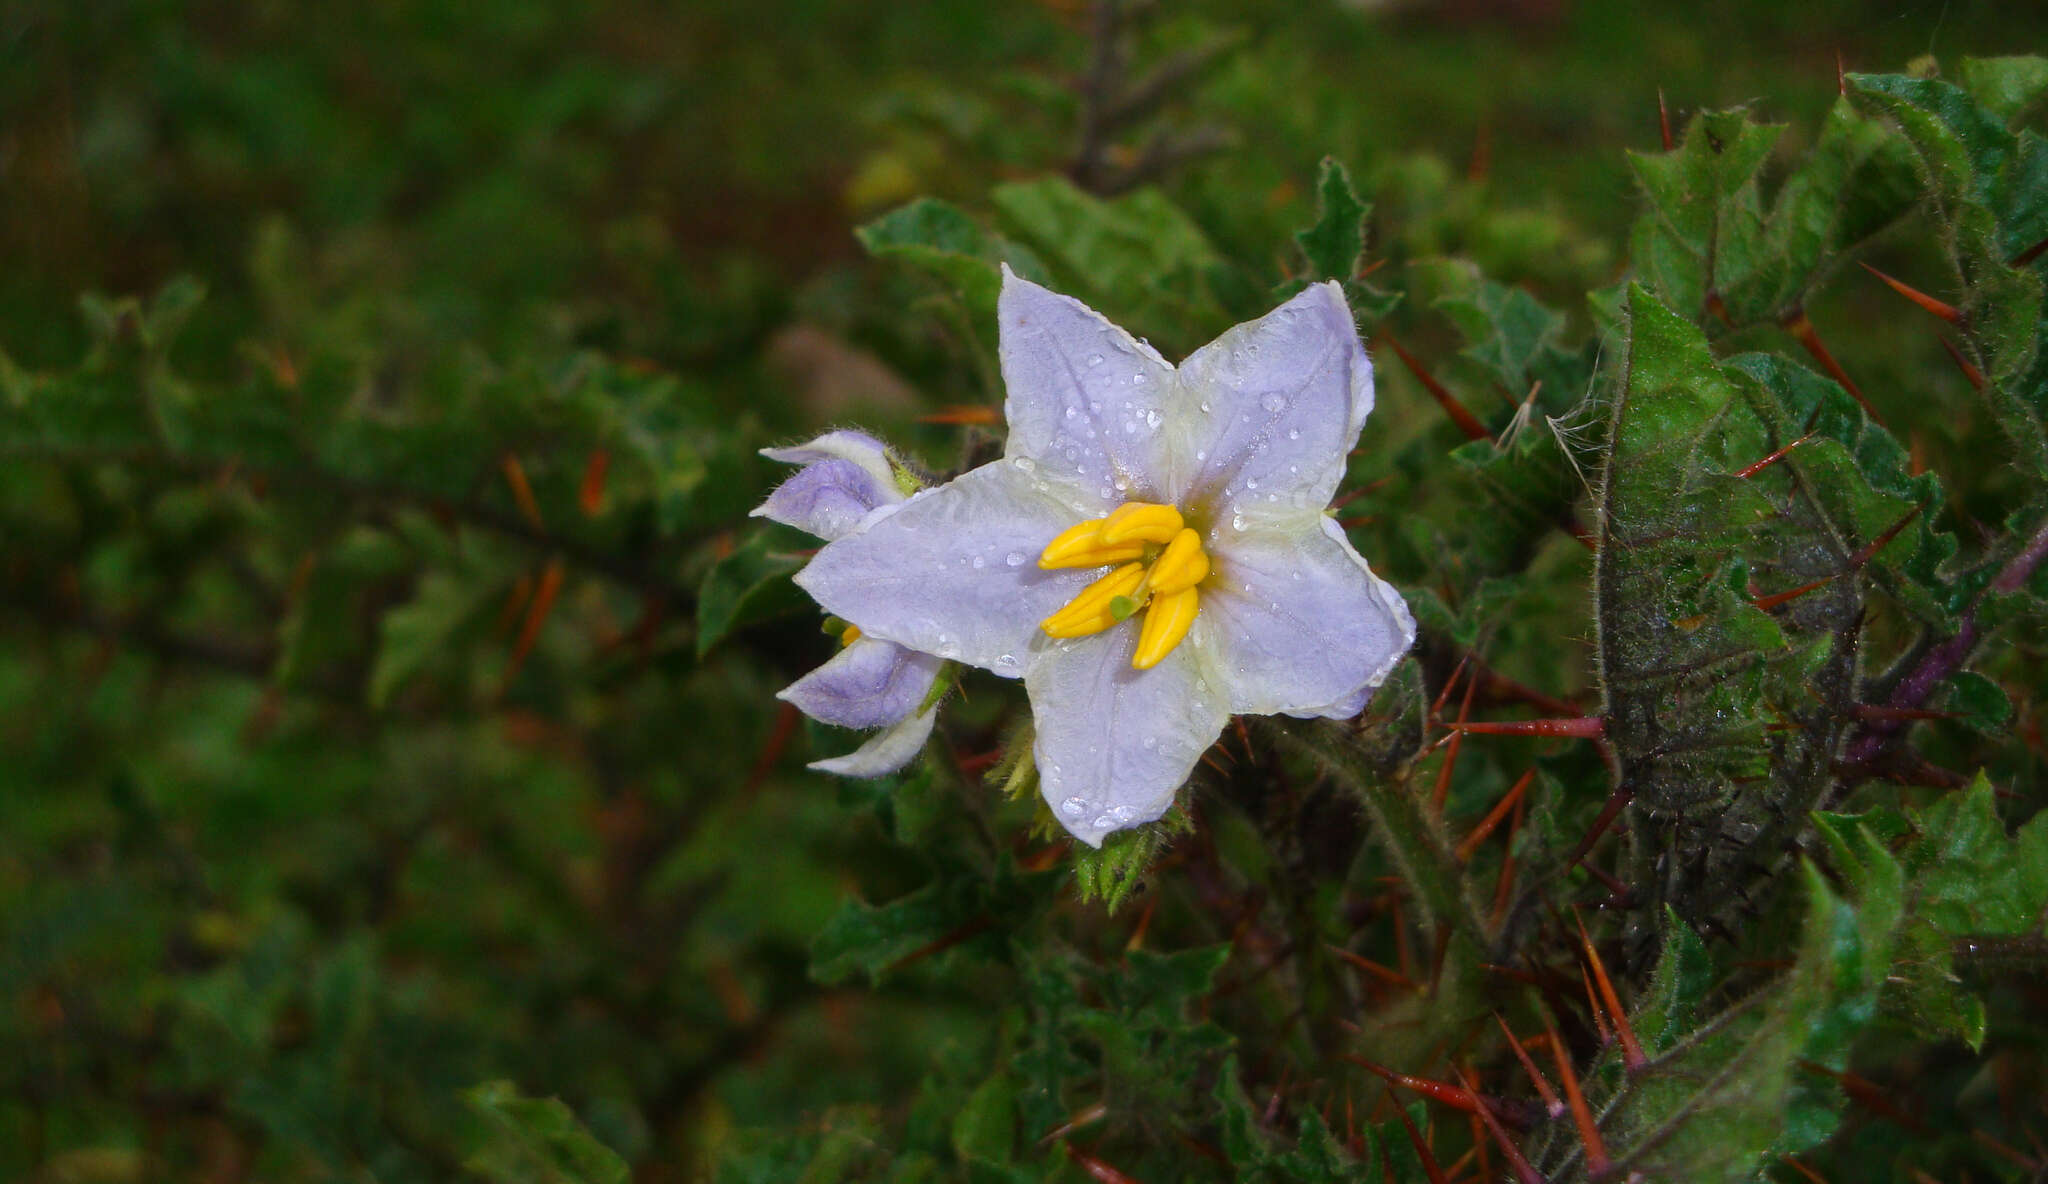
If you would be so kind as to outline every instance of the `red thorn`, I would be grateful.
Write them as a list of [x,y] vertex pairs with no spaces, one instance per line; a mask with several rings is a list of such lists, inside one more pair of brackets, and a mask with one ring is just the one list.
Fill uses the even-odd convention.
[[1850,558],[1849,565],[1851,570],[1859,569],[1865,565],[1887,546],[1900,532],[1918,516],[1924,507],[1920,504],[1915,504],[1897,521],[1863,547]]
[[536,590],[528,605],[526,614],[512,653],[500,682],[501,692],[511,684],[537,640],[540,631],[552,609],[565,575],[564,563],[560,558],[550,559],[542,572]]
[[892,972],[965,942],[994,927],[997,921],[991,916],[985,914],[904,955],[884,968],[886,972]]
[[1489,440],[1492,436],[1484,426],[1460,400],[1425,370],[1419,360],[1411,354],[1390,334],[1382,330],[1381,337],[1422,384],[1469,440]]
[[2026,267],[2048,251],[2048,238],[2044,238],[2013,257],[2009,265],[2016,269]]
[[1803,311],[1796,311],[1784,320],[1783,325],[1834,380],[1852,395],[1870,418],[1881,426],[1888,426],[1860,389],[1842,368],[1825,346],[1814,327]]
[[596,518],[603,507],[605,486],[610,460],[610,452],[602,448],[593,448],[588,455],[585,470],[579,486],[578,499],[579,508],[586,517]]
[[1781,1161],[1800,1173],[1803,1177],[1818,1184],[1830,1184],[1825,1178],[1790,1153],[1781,1155]]
[[1490,171],[1492,151],[1492,136],[1490,124],[1482,122],[1476,128],[1474,146],[1468,163],[1467,176],[1468,181],[1478,182],[1485,180]]
[[[1498,1144],[1513,1170],[1520,1184],[1547,1184],[1544,1177],[1533,1168],[1515,1145],[1489,1107],[1480,1106],[1477,1112]],[[1472,1092],[1469,1080],[1453,1065],[1453,1070],[1468,1093]]]
[[1988,382],[1979,368],[1962,355],[1959,349],[1945,337],[1937,337],[1941,344],[1952,360],[1957,365],[1974,389],[1982,391]]
[[1989,1150],[2013,1163],[2029,1173],[2037,1173],[2041,1170],[2042,1162],[1979,1130],[1972,1130],[1972,1137]]
[[1407,1114],[1405,1108],[1396,1104],[1393,1109],[1416,1151],[1431,1184],[1448,1184],[1445,1175],[1430,1147]]
[[1961,324],[1963,317],[1961,311],[1954,306],[1930,296],[1859,260],[1859,265],[1910,301],[1931,314],[1953,324]]
[[[1511,846],[1504,854],[1501,867],[1497,877],[1492,912],[1489,919],[1491,926],[1497,931],[1504,921],[1517,867],[1514,851]],[[1519,828],[1526,802],[1526,797],[1516,805],[1513,826]]]
[[1768,612],[1833,582],[1840,574],[1828,576],[1790,589],[1764,596],[1753,596],[1751,602],[1755,608]]
[[1455,857],[1460,863],[1469,860],[1472,854],[1517,804],[1533,780],[1537,769],[1530,767],[1476,827],[1460,842],[1455,850]]
[[[1464,732],[1454,731],[1432,792],[1432,808],[1440,817],[1447,797],[1449,785],[1461,750]],[[1473,696],[1479,682],[1477,678],[1468,678],[1456,725],[1467,724]]]
[[1547,1113],[1554,1119],[1562,1115],[1565,1107],[1535,1064],[1523,1044],[1514,1034],[1500,1015],[1495,1013],[1496,1021],[1515,1055],[1544,1101]]
[[1565,718],[1467,723],[1463,722],[1446,725],[1454,731],[1492,735],[1537,736],[1588,739],[1604,738],[1605,732],[1604,718],[1597,715]]
[[1846,86],[1845,68],[1843,56],[1839,50],[1835,53],[1835,59],[1838,93],[1838,97],[1846,97],[1847,93]]
[[1566,862],[1568,868],[1579,864],[1620,813],[1632,801],[1632,790],[1619,785],[1610,795],[1587,833],[1580,841]]
[[1145,938],[1160,898],[1159,894],[1154,893],[1149,896],[1131,935],[1124,947],[1126,951],[1134,950],[1142,947]]
[[1590,1013],[1594,1022],[1603,1046],[1613,1043],[1615,1038],[1597,996],[1589,974],[1582,966],[1582,983],[1585,990]]
[[1782,459],[1791,452],[1814,438],[1811,432],[1776,450],[1733,474],[1737,479],[1748,479]]
[[1674,150],[1674,140],[1668,111],[1663,90],[1660,86],[1657,90],[1660,135],[1663,151],[1668,152]]
[[1339,957],[1384,982],[1405,989],[1418,991],[1422,989],[1420,985],[1407,976],[1391,968],[1333,944],[1327,944],[1328,949]]
[[1041,1145],[1059,1139],[1102,1120],[1109,1113],[1106,1103],[1097,1102],[1077,1112],[1067,1121],[1049,1131],[1037,1141]]
[[1000,422],[1000,412],[994,407],[981,404],[959,404],[942,407],[935,412],[917,417],[917,422],[947,425],[993,425]]
[[1110,1165],[1086,1153],[1076,1150],[1070,1142],[1061,1144],[1068,1157],[1091,1179],[1101,1184],[1140,1184],[1136,1180]]
[[532,490],[522,467],[516,456],[508,452],[501,457],[501,469],[512,491],[516,505],[531,526],[537,531],[545,531]]
[[1630,1071],[1639,1071],[1648,1063],[1595,946],[1586,930],[1582,919],[1575,915],[1584,950],[1623,1046],[1625,1064]]
[[1459,1110],[1469,1112],[1485,1110],[1477,1094],[1468,1087],[1464,1088],[1396,1072],[1386,1067],[1353,1054],[1345,1053],[1341,1057],[1364,1068],[1387,1081]]
[[1553,1060],[1564,1083],[1574,1123],[1578,1130],[1585,1149],[1588,1175],[1596,1178],[1608,1171],[1608,1164],[1603,1141],[1563,1044],[1546,1018],[1546,1033]]
[[1852,1072],[1837,1070],[1809,1060],[1802,1060],[1798,1063],[1802,1069],[1835,1079],[1851,1099],[1870,1111],[1895,1122],[1918,1134],[1930,1134],[1930,1128],[1890,1099],[1882,1088],[1870,1080]]
[[742,795],[746,795],[761,784],[777,764],[803,717],[793,704],[783,703],[779,706],[769,733],[744,784]]
[[1469,650],[1464,653],[1441,689],[1431,708],[1430,717],[1435,720],[1440,717],[1443,707],[1447,701],[1451,692],[1473,658],[1473,652]]

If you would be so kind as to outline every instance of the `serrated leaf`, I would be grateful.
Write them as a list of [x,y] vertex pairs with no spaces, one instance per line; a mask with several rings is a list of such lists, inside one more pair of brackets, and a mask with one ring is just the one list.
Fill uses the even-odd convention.
[[698,590],[696,654],[702,658],[724,638],[739,629],[801,610],[809,602],[789,578],[804,565],[797,551],[804,545],[799,537],[784,528],[768,528],[752,534],[708,570]]
[[1314,225],[1296,233],[1295,238],[1309,266],[1308,279],[1351,280],[1359,268],[1365,248],[1365,223],[1372,207],[1359,198],[1342,163],[1332,157],[1325,157],[1321,163],[1316,187],[1319,215]]
[[479,579],[436,570],[424,576],[412,600],[385,613],[380,625],[380,640],[365,692],[370,706],[379,710],[389,705],[394,695],[433,661],[451,652],[460,636],[484,618],[491,592]]
[[992,324],[1001,283],[999,265],[1005,263],[1023,277],[1043,283],[1050,281],[1037,257],[1026,248],[991,232],[953,205],[933,198],[919,198],[855,229],[856,237],[875,257],[898,260],[930,274],[956,292],[967,305],[977,324]]
[[470,1137],[464,1166],[467,1171],[498,1184],[624,1184],[631,1177],[626,1164],[618,1155],[591,1135],[561,1100],[524,1097],[511,1082],[493,1081],[466,1090],[462,1098],[478,1126]]

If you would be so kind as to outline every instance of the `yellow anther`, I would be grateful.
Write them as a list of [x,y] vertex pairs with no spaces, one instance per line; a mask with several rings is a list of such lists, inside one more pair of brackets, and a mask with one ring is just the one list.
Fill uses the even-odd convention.
[[1173,537],[1148,570],[1145,587],[1155,596],[1171,595],[1193,587],[1207,577],[1210,565],[1197,531],[1185,527]]
[[1101,566],[1139,558],[1144,551],[1141,541],[1108,546],[1099,537],[1105,519],[1091,519],[1078,524],[1061,533],[1045,547],[1038,561],[1040,567],[1046,569]]
[[1132,667],[1141,670],[1150,669],[1166,657],[1188,634],[1198,612],[1198,591],[1192,586],[1171,594],[1154,594],[1146,611],[1137,647],[1132,658]]
[[1122,619],[1113,612],[1112,600],[1130,597],[1138,588],[1143,579],[1145,567],[1138,563],[1129,563],[1094,581],[1063,608],[1041,622],[1042,631],[1055,638],[1081,637],[1106,630]]
[[849,623],[840,635],[842,646],[849,646],[861,638],[862,633],[857,626]]
[[1117,545],[1138,542],[1161,544],[1169,542],[1184,526],[1182,515],[1174,506],[1137,502],[1124,504],[1102,521],[1098,538],[1102,544]]

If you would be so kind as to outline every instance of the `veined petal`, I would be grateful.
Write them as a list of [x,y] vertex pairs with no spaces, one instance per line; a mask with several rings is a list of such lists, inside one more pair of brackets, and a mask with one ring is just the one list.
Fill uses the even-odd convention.
[[1138,630],[1126,628],[1053,646],[1040,654],[1025,675],[1036,724],[1034,755],[1042,792],[1056,819],[1080,841],[1098,847],[1108,833],[1154,820],[1166,812],[1202,754],[1215,739],[1230,715],[1222,680],[1208,671],[1207,657],[1190,644],[1179,646],[1155,667],[1141,672],[1130,666]]
[[1166,424],[1169,404],[1175,397],[1174,370],[1158,353],[1082,303],[1012,274],[1006,268],[999,303],[999,349],[1007,396],[1005,411],[1009,429],[1006,457],[1034,460],[1048,474],[1064,478],[1107,500],[1157,500],[1167,476]]
[[901,500],[901,494],[889,485],[886,497],[869,472],[851,460],[833,458],[809,463],[772,492],[767,501],[749,513],[796,528],[829,541],[854,532],[873,509]]
[[1193,630],[1214,648],[1218,668],[1227,672],[1228,709],[1236,713],[1318,715],[1354,714],[1413,644],[1415,625],[1398,591],[1372,573],[1334,522],[1319,512],[1306,512],[1282,526],[1267,522],[1240,532],[1225,528],[1210,549],[1215,572],[1202,587],[1201,609]]
[[1236,326],[1192,354],[1180,365],[1181,400],[1174,426],[1176,497],[1181,504],[1207,504],[1219,518],[1271,508],[1324,508],[1344,474],[1346,459],[1374,402],[1371,367],[1339,284],[1329,282],[1311,286],[1263,318]]
[[943,663],[939,658],[904,648],[894,643],[862,636],[819,667],[777,694],[813,718],[837,726],[866,729],[892,725],[918,711]]
[[823,548],[794,579],[827,611],[857,625],[865,635],[983,668],[1007,677],[1020,677],[1037,649],[1048,643],[1038,626],[1101,574],[1102,568],[1041,569],[1035,561],[1047,542],[1079,520],[1101,516],[1108,508],[1087,493],[1045,479],[1028,460],[1008,460],[981,466],[940,487],[920,493],[892,513]]
[[811,762],[807,767],[817,771],[858,778],[878,777],[894,772],[915,758],[923,748],[935,724],[938,708],[936,704],[931,709],[907,717],[869,738],[861,747],[846,755]]

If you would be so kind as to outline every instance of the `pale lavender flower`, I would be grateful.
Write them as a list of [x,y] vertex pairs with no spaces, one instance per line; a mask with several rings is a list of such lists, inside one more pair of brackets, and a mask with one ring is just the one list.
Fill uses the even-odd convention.
[[[856,777],[878,777],[902,767],[921,751],[934,725],[937,705],[927,701],[943,660],[889,641],[865,636],[855,629],[839,654],[777,694],[813,718],[842,727],[880,730],[853,753],[812,762],[812,769]],[[829,540],[839,539],[906,503],[885,445],[864,433],[835,430],[800,446],[763,449],[770,459],[803,466],[752,513]]]
[[1373,574],[1326,511],[1374,398],[1370,366],[1338,284],[1313,285],[1264,318],[1235,327],[1176,366],[1086,306],[1005,271],[998,322],[1009,434],[1005,457],[863,520],[858,528],[822,549],[796,579],[825,609],[857,625],[863,635],[1024,680],[1035,720],[1034,756],[1042,791],[1057,820],[1086,844],[1159,817],[1233,713],[1354,716],[1412,644],[1415,626],[1399,593]]

